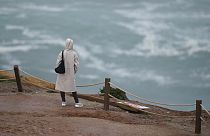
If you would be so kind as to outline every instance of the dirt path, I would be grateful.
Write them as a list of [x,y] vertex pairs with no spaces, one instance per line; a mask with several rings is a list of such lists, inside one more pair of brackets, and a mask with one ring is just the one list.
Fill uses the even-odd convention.
[[[14,93],[15,88],[15,84],[11,83],[8,87],[5,83],[0,83],[0,136],[10,136],[37,135],[41,135],[45,136],[47,135],[56,136],[60,135],[65,136],[69,135],[82,136],[108,136],[106,135],[115,136],[190,136],[194,135],[194,127],[193,120],[171,119],[166,118],[162,118],[144,114],[137,114],[129,113],[120,109],[115,107],[111,107],[109,112],[103,110],[103,105],[99,103],[87,101],[87,100],[80,99],[84,106],[83,108],[74,108],[73,97],[67,97],[68,106],[64,107],[60,107],[60,99],[59,94],[51,93],[45,93],[44,90],[34,87],[28,86],[24,87],[27,93]],[[203,132],[201,136],[207,136],[209,132],[209,125],[207,125],[202,128]]]
[[35,117],[18,115],[8,116],[4,115],[2,120],[2,118],[1,117],[1,122],[6,120],[8,121],[1,125],[0,124],[1,136],[6,135],[4,136],[13,135],[17,136],[30,135],[40,135],[47,136],[45,135],[58,136],[60,135],[65,136],[73,135],[76,136],[112,136],[165,136],[169,136],[186,135],[182,132],[178,132],[172,128],[167,128],[166,126],[148,125],[123,124],[118,122],[109,121],[101,119],[82,117]]
[[14,95],[10,95],[0,96],[0,127],[1,135],[15,135],[19,136],[26,135],[70,135],[93,136],[101,136],[105,135],[120,136],[126,136],[130,135],[135,136],[143,135],[148,136],[158,135],[163,136],[188,134],[183,131],[177,132],[174,128],[170,128],[163,124],[160,124],[148,118],[144,120],[139,116],[130,114],[120,110],[112,107],[112,111],[106,112],[102,110],[103,105],[97,103],[87,102],[84,100],[81,101],[85,104],[83,108],[78,109],[73,107],[73,102],[72,104],[70,100],[73,98],[69,98],[69,105],[66,107],[61,107],[59,99],[58,94],[21,94]]

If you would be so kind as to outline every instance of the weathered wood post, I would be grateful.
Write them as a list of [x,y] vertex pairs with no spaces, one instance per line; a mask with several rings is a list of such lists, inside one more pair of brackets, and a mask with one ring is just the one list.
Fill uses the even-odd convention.
[[109,98],[110,86],[109,81],[110,83],[110,78],[105,78],[105,86],[104,90],[105,88],[104,93],[105,91],[104,98],[104,110],[108,111],[109,109]]
[[18,65],[14,65],[14,69],[16,80],[18,91],[19,92],[23,92],[21,81],[19,71]]
[[195,133],[197,134],[201,134],[201,114],[202,110],[201,103],[202,105],[202,100],[196,100],[196,116],[195,129]]

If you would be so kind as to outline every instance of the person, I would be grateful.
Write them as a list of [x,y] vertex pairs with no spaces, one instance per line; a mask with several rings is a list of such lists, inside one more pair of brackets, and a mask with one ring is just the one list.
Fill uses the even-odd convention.
[[[63,74],[57,74],[57,78],[55,88],[55,90],[61,91],[60,92],[62,102],[61,104],[62,106],[66,106],[66,102],[65,95],[66,92],[72,92],[72,94],[74,98],[75,103],[75,107],[81,107],[84,105],[81,103],[79,103],[78,95],[77,95],[75,83],[75,75],[78,70],[79,64],[79,59],[77,53],[73,48],[73,40],[69,38],[67,39],[66,40],[66,46],[63,52],[63,56],[65,67],[65,73]],[[62,51],[58,55],[56,64],[57,66],[62,58]]]

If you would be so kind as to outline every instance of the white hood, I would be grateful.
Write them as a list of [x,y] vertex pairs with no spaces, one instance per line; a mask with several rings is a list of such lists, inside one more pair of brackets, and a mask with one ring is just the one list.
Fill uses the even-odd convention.
[[73,48],[73,40],[69,38],[67,39],[66,40],[66,45],[65,49],[68,50],[72,50]]

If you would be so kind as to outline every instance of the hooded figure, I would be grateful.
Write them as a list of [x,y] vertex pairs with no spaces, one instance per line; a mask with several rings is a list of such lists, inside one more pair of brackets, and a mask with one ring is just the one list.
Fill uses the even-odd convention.
[[[58,74],[57,77],[55,89],[64,92],[74,92],[76,91],[75,82],[75,73],[77,72],[79,64],[78,56],[76,52],[73,49],[73,40],[69,39],[66,40],[66,45],[65,49],[63,53],[64,59],[65,69],[65,73],[63,74]],[[62,51],[61,51],[58,56],[56,64],[57,66],[58,64],[62,58]]]
[[[63,53],[65,68],[65,73],[63,74],[57,74],[57,78],[55,88],[55,90],[59,90],[61,94],[62,102],[62,106],[66,106],[65,97],[65,92],[72,92],[73,94],[74,100],[75,98],[75,103],[77,104],[79,103],[76,91],[75,80],[75,75],[78,69],[79,65],[79,61],[77,53],[73,49],[73,40],[71,39],[67,39],[66,41],[66,45],[65,49]],[[58,54],[56,65],[58,66],[59,63],[62,58],[62,51]],[[80,106],[76,105],[78,106],[74,105],[77,107],[80,107],[81,105]]]

